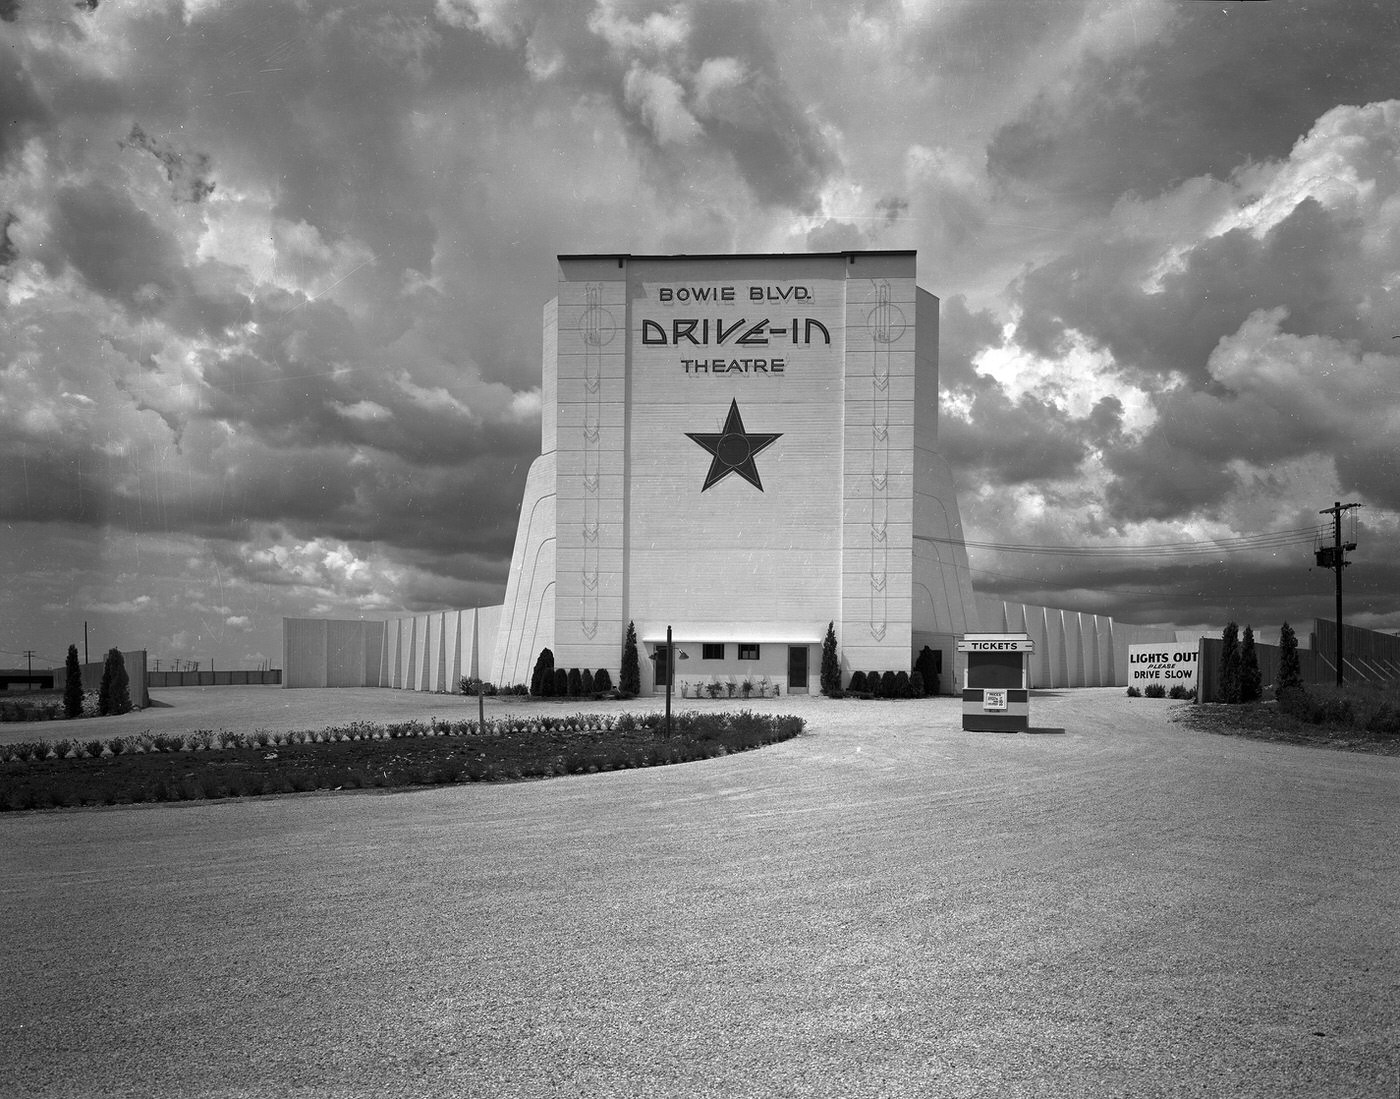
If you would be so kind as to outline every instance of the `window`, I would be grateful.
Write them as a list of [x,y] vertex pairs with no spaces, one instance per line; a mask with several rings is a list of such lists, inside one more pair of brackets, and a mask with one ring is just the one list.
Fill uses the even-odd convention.
[[758,660],[760,648],[758,644],[752,644],[738,643],[738,659],[743,660]]
[[702,659],[707,660],[723,660],[725,653],[725,645],[722,643],[702,643]]

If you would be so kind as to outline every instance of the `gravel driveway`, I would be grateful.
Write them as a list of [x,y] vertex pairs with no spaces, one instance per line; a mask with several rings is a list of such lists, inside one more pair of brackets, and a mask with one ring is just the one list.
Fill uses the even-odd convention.
[[[956,699],[873,704],[796,698],[752,705],[805,715],[809,733],[758,752],[674,767],[504,785],[4,815],[0,830],[0,1094],[30,1096],[1367,1096],[1400,1096],[1400,760],[1208,736],[1170,723],[1172,705],[1109,688],[1034,694],[1032,722],[1066,729],[1059,735],[963,733]],[[275,702],[330,713],[360,691],[275,691]],[[433,700],[380,690],[379,706]]]

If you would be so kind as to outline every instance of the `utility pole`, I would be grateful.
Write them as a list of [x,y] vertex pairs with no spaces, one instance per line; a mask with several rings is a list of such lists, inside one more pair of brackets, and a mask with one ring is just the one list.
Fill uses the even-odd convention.
[[32,659],[35,654],[35,650],[28,649],[23,652],[28,661],[28,681],[27,686],[29,690],[33,691],[32,668]]
[[1335,574],[1336,638],[1336,685],[1341,688],[1344,679],[1343,666],[1342,569],[1350,564],[1345,559],[1345,553],[1356,549],[1356,542],[1342,543],[1341,518],[1344,511],[1360,507],[1359,503],[1344,504],[1337,500],[1332,508],[1320,510],[1319,514],[1332,514],[1334,522],[1334,546],[1319,548],[1316,552],[1317,566],[1333,569]]

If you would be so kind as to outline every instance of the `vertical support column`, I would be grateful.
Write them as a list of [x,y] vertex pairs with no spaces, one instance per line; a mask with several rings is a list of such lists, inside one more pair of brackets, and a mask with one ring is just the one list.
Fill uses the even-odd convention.
[[627,270],[625,261],[602,257],[595,259],[573,259],[561,264],[558,306],[557,407],[558,471],[555,619],[554,628],[556,666],[593,668],[614,665],[620,652],[623,605],[624,488],[626,472]]

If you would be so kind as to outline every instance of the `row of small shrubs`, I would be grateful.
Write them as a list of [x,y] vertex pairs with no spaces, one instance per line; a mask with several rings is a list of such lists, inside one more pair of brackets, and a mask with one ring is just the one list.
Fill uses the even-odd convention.
[[[291,745],[450,736],[524,736],[543,733],[600,734],[662,729],[665,717],[661,713],[577,714],[566,716],[509,716],[487,719],[483,730],[476,721],[413,721],[386,724],[354,722],[317,731],[273,731],[261,728],[250,733],[200,730],[187,734],[153,734],[147,731],[139,735],[101,739],[20,742],[0,746],[0,762],[39,761],[53,757],[58,759],[199,751],[218,749],[270,748]],[[733,720],[740,727],[751,726],[749,710],[736,715],[704,714],[705,722]],[[675,714],[672,727],[678,731],[700,729],[694,719],[702,715]]]
[[0,700],[0,722],[18,722],[60,720],[67,716],[62,698],[51,692],[43,692],[27,697],[23,696],[13,699]]
[[613,694],[613,685],[609,671],[605,668],[600,668],[595,672],[587,669],[539,668],[528,692],[536,697],[549,697],[595,699]]
[[489,681],[484,681],[474,677],[461,677],[458,685],[460,693],[470,696],[475,696],[479,694],[489,696],[524,696],[529,694],[529,687],[524,684],[503,685],[499,687]]
[[1196,688],[1187,688],[1181,684],[1174,684],[1169,690],[1159,683],[1150,683],[1143,689],[1130,685],[1127,689],[1127,697],[1168,698],[1178,700],[1194,700],[1197,696]]
[[923,674],[917,669],[912,673],[904,671],[864,672],[858,671],[853,674],[845,694],[859,698],[907,699],[925,697],[926,686]]

